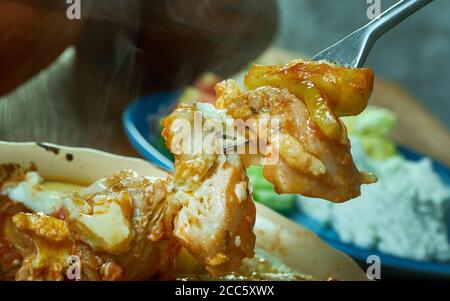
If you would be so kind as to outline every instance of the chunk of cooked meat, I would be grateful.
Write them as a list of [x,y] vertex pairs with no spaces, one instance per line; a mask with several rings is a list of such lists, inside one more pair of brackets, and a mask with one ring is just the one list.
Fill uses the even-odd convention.
[[307,62],[300,60],[296,60],[283,67],[253,65],[246,76],[245,81],[246,86],[250,89],[255,89],[259,87],[268,86],[282,89],[285,88],[304,102],[309,111],[311,118],[317,125],[323,133],[332,138],[339,138],[342,126],[338,118],[343,116],[356,115],[360,114],[366,107],[373,90],[374,76],[372,69],[362,68],[350,68],[332,65],[326,62]]
[[72,243],[69,239],[69,230],[65,221],[40,213],[22,213],[17,214],[13,217],[13,221],[19,231],[23,232],[33,242],[34,246],[23,251],[23,261],[21,267],[16,275],[16,280],[64,280],[64,273],[71,248]]
[[[217,275],[236,270],[241,265],[243,258],[254,256],[255,237],[253,230],[256,216],[256,212],[251,193],[251,188],[239,155],[210,152],[206,153],[192,154],[188,152],[178,152],[174,149],[179,145],[175,141],[180,132],[176,122],[181,120],[188,121],[193,127],[194,115],[198,110],[196,104],[179,106],[172,114],[165,119],[163,133],[168,147],[175,155],[175,165],[174,178],[175,192],[171,197],[171,202],[180,206],[180,211],[174,222],[174,235],[179,238],[185,248],[201,262],[211,274]],[[197,133],[204,139],[205,132]],[[213,145],[221,143],[212,141]]]
[[[345,127],[339,119],[339,137],[330,137],[324,133],[313,119],[306,105],[298,98],[287,90],[265,86],[250,91],[242,92],[237,84],[233,81],[227,81],[219,84],[216,89],[218,97],[216,108],[225,109],[234,119],[253,120],[257,125],[253,128],[260,128],[258,124],[267,124],[274,120],[278,121],[279,126],[275,128],[270,128],[266,138],[267,148],[255,155],[249,154],[242,155],[243,160],[246,165],[258,164],[264,166],[264,177],[273,184],[278,193],[296,193],[311,197],[322,198],[336,202],[341,202],[360,196],[360,184],[376,182],[376,176],[359,172],[354,164],[350,151],[350,144]],[[259,142],[251,140],[261,138],[260,130],[256,136],[249,135],[250,144]],[[270,164],[266,164],[265,159],[270,158],[279,158]]]

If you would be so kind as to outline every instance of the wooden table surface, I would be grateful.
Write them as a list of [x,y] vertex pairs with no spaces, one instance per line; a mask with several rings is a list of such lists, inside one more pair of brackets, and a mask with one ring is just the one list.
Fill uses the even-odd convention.
[[[117,81],[111,82],[100,70],[74,67],[75,55],[73,49],[69,49],[49,68],[11,94],[0,100],[0,140],[13,141],[42,141],[73,146],[96,148],[118,154],[133,156],[138,156],[125,137],[122,127],[120,115],[125,104],[137,96],[135,91],[128,91]],[[399,115],[399,125],[395,133],[395,140],[402,144],[410,147],[441,161],[450,166],[450,132],[410,95],[395,84],[383,79],[377,78],[371,103],[389,108]],[[270,49],[256,61],[271,64],[282,64],[300,55],[277,49]]]

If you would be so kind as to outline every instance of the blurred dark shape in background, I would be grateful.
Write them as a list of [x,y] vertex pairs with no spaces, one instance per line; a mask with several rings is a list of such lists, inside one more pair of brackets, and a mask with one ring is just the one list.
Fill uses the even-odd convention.
[[22,83],[50,63],[71,43],[76,43],[81,57],[99,65],[104,65],[114,73],[128,69],[133,74],[138,74],[138,80],[142,80],[141,84],[148,89],[166,89],[186,85],[206,70],[213,71],[225,76],[237,71],[268,46],[275,34],[277,25],[277,6],[274,0],[250,0],[246,1],[230,0],[215,1],[209,0],[155,0],[151,1],[133,0],[81,0],[82,14],[81,22],[66,19],[66,11],[69,5],[63,0],[1,0],[0,26],[2,49],[0,53],[0,64],[2,75],[0,79],[0,94],[4,94]]
[[[269,46],[276,33],[278,21],[277,4],[275,0],[151,0],[81,0],[81,21],[68,20],[66,16],[67,5],[65,0],[0,0],[0,94],[5,94],[32,77],[49,64],[71,44],[76,46],[76,63],[69,68],[70,78],[62,71],[50,72],[46,83],[39,82],[39,88],[26,83],[27,89],[10,95],[0,106],[0,139],[17,141],[32,140],[44,140],[57,143],[102,148],[102,141],[113,140],[122,135],[121,116],[127,103],[142,94],[181,87],[191,82],[204,71],[214,71],[225,77],[243,68]],[[70,139],[65,132],[71,133],[74,137]],[[59,92],[53,91],[56,84]]]
[[66,17],[64,1],[42,0],[29,1],[25,0],[14,1],[0,0],[0,95],[7,93],[29,79],[56,59],[61,53],[65,49],[77,40],[81,24],[80,22],[72,22]]
[[[276,32],[278,15],[275,0],[252,0],[248,1],[228,0],[223,1],[205,0],[158,0],[154,1],[141,1],[138,6],[129,5],[130,1],[125,2],[121,17],[107,9],[113,6],[95,4],[90,11],[103,11],[103,15],[98,18],[89,18],[77,44],[79,76],[90,76],[93,65],[101,65],[96,70],[108,69],[111,77],[105,78],[104,87],[122,86],[120,90],[140,94],[183,87],[188,84],[205,71],[213,71],[224,77],[238,71],[251,61],[269,45]],[[114,114],[122,112],[123,104],[111,106],[104,106],[104,110],[115,110]],[[115,1],[117,6],[121,1]],[[79,91],[86,91],[82,87]],[[76,81],[82,83],[87,81]]]

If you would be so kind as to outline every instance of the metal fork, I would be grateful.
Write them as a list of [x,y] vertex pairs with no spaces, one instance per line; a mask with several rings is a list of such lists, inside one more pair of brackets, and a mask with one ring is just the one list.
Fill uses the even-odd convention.
[[434,0],[402,0],[397,3],[366,25],[330,47],[313,57],[313,61],[325,60],[339,65],[358,68],[363,66],[370,51],[377,40],[385,33],[397,25],[402,21]]
[[[335,44],[326,49],[313,57],[313,61],[325,60],[339,65],[358,68],[363,66],[370,51],[377,40],[385,33],[397,25],[402,21],[417,11],[433,1],[434,0],[401,0],[369,23]],[[236,143],[223,149],[225,153],[234,149],[241,145]],[[244,145],[250,142],[245,140]]]

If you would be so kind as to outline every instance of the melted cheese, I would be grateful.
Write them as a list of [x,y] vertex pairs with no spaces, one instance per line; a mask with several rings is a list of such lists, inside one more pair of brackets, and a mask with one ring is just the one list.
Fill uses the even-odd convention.
[[116,254],[127,250],[132,237],[130,221],[130,216],[133,209],[131,199],[125,194],[119,194],[113,198],[106,198],[100,194],[94,197],[91,204],[74,192],[82,191],[80,186],[54,182],[44,182],[37,172],[28,172],[22,182],[13,182],[5,184],[1,192],[9,197],[13,202],[22,204],[29,209],[37,213],[43,213],[50,216],[55,215],[63,208],[68,214],[67,219],[77,233],[80,239],[91,246],[95,250]]
[[81,239],[86,242],[95,250],[99,250],[107,252],[111,254],[116,254],[126,250],[128,247],[132,237],[131,232],[130,225],[124,214],[120,205],[113,201],[110,205],[102,208],[103,210],[91,215],[83,214],[79,214],[75,219],[75,224]]
[[2,193],[7,195],[14,202],[22,204],[29,209],[35,212],[41,212],[50,215],[54,214],[62,208],[64,200],[65,194],[61,192],[46,189],[42,186],[43,180],[37,172],[28,172],[25,177],[24,181],[17,183],[6,184],[3,189]]

